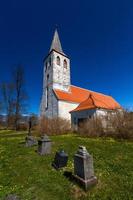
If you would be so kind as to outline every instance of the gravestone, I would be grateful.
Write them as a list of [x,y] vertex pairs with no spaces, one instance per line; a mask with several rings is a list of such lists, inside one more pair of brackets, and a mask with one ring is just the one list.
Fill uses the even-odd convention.
[[37,145],[37,142],[34,136],[30,136],[28,135],[25,139],[26,145],[25,143],[26,147],[30,147],[34,145]]
[[34,136],[31,135],[32,121],[30,117],[29,120],[29,128],[27,137],[26,138],[25,137],[26,147],[30,147],[37,144],[37,142]]
[[52,165],[55,169],[59,169],[64,167],[67,166],[68,156],[64,151],[65,150],[62,150],[58,152],[57,151],[54,159],[54,163],[53,161]]
[[41,155],[46,155],[51,153],[51,142],[50,138],[46,135],[44,135],[44,137],[43,135],[39,141],[38,139],[38,153]]
[[95,175],[94,177],[93,159],[93,157],[88,153],[87,149],[83,146],[79,146],[79,148],[77,152],[74,156],[74,176],[75,180],[81,184],[84,188],[86,190],[90,189],[89,188],[97,183],[97,179]]

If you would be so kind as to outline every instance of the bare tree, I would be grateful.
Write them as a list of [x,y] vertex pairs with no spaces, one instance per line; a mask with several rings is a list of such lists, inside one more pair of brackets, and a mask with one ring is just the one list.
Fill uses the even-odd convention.
[[18,130],[19,126],[19,123],[22,113],[24,113],[26,108],[27,95],[24,88],[24,68],[23,70],[22,66],[17,66],[15,70],[13,72],[13,79],[14,87],[15,97],[14,95],[15,99],[15,112],[14,110],[15,120],[14,125],[16,130]]
[[1,86],[2,99],[1,108],[2,112],[6,114],[6,128],[9,128],[11,120],[12,116],[13,118],[14,104],[14,85],[11,83],[2,83]]
[[1,98],[0,101],[0,112],[5,114],[6,116],[6,126],[8,129],[11,124],[17,131],[19,127],[19,122],[23,113],[25,112],[26,108],[27,95],[24,88],[24,71],[22,67],[21,66],[17,66],[13,71],[12,75],[12,79],[14,79],[9,83],[4,83],[0,85]]

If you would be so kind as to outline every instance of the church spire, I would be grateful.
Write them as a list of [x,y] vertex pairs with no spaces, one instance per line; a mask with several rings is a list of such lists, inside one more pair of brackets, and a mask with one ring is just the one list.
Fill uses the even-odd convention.
[[60,53],[64,54],[62,48],[61,44],[58,33],[57,29],[56,28],[54,34],[53,38],[50,49],[50,51],[53,50],[55,50],[59,52]]

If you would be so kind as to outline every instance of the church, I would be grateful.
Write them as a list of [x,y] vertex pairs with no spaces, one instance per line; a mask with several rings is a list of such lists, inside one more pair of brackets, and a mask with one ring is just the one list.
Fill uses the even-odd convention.
[[57,28],[54,33],[53,39],[51,45],[48,55],[44,59],[43,85],[43,91],[40,108],[40,115],[49,118],[59,117],[64,118],[70,121],[72,125],[78,126],[79,122],[85,119],[91,118],[93,116],[104,116],[108,114],[108,112],[114,112],[121,109],[121,107],[118,102],[117,102],[110,96],[100,93],[85,89],[78,86],[71,85],[70,62],[69,58],[63,51],[57,30]]

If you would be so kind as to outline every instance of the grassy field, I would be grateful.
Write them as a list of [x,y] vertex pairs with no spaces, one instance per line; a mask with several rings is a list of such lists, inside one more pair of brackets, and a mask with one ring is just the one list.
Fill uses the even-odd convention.
[[[11,193],[19,195],[23,200],[72,200],[76,199],[89,200],[95,199],[96,200],[121,200],[129,200],[133,199],[133,143],[125,141],[116,141],[112,139],[96,139],[82,138],[74,135],[56,136],[52,136],[51,138],[53,142],[52,150],[52,154],[49,156],[39,156],[36,151],[37,147],[26,148],[24,145],[25,136],[24,133],[15,134],[12,132],[0,132],[0,199],[2,200],[6,195]],[[87,147],[88,151],[93,155],[94,159],[95,173],[98,179],[98,183],[96,186],[86,193],[79,186],[72,182],[63,175],[64,171],[73,171],[73,156],[77,149],[79,145],[83,145]],[[56,171],[51,167],[51,163],[53,160],[56,151],[61,148],[65,148],[64,149],[69,155],[69,159],[68,166],[64,169],[60,171]]]

